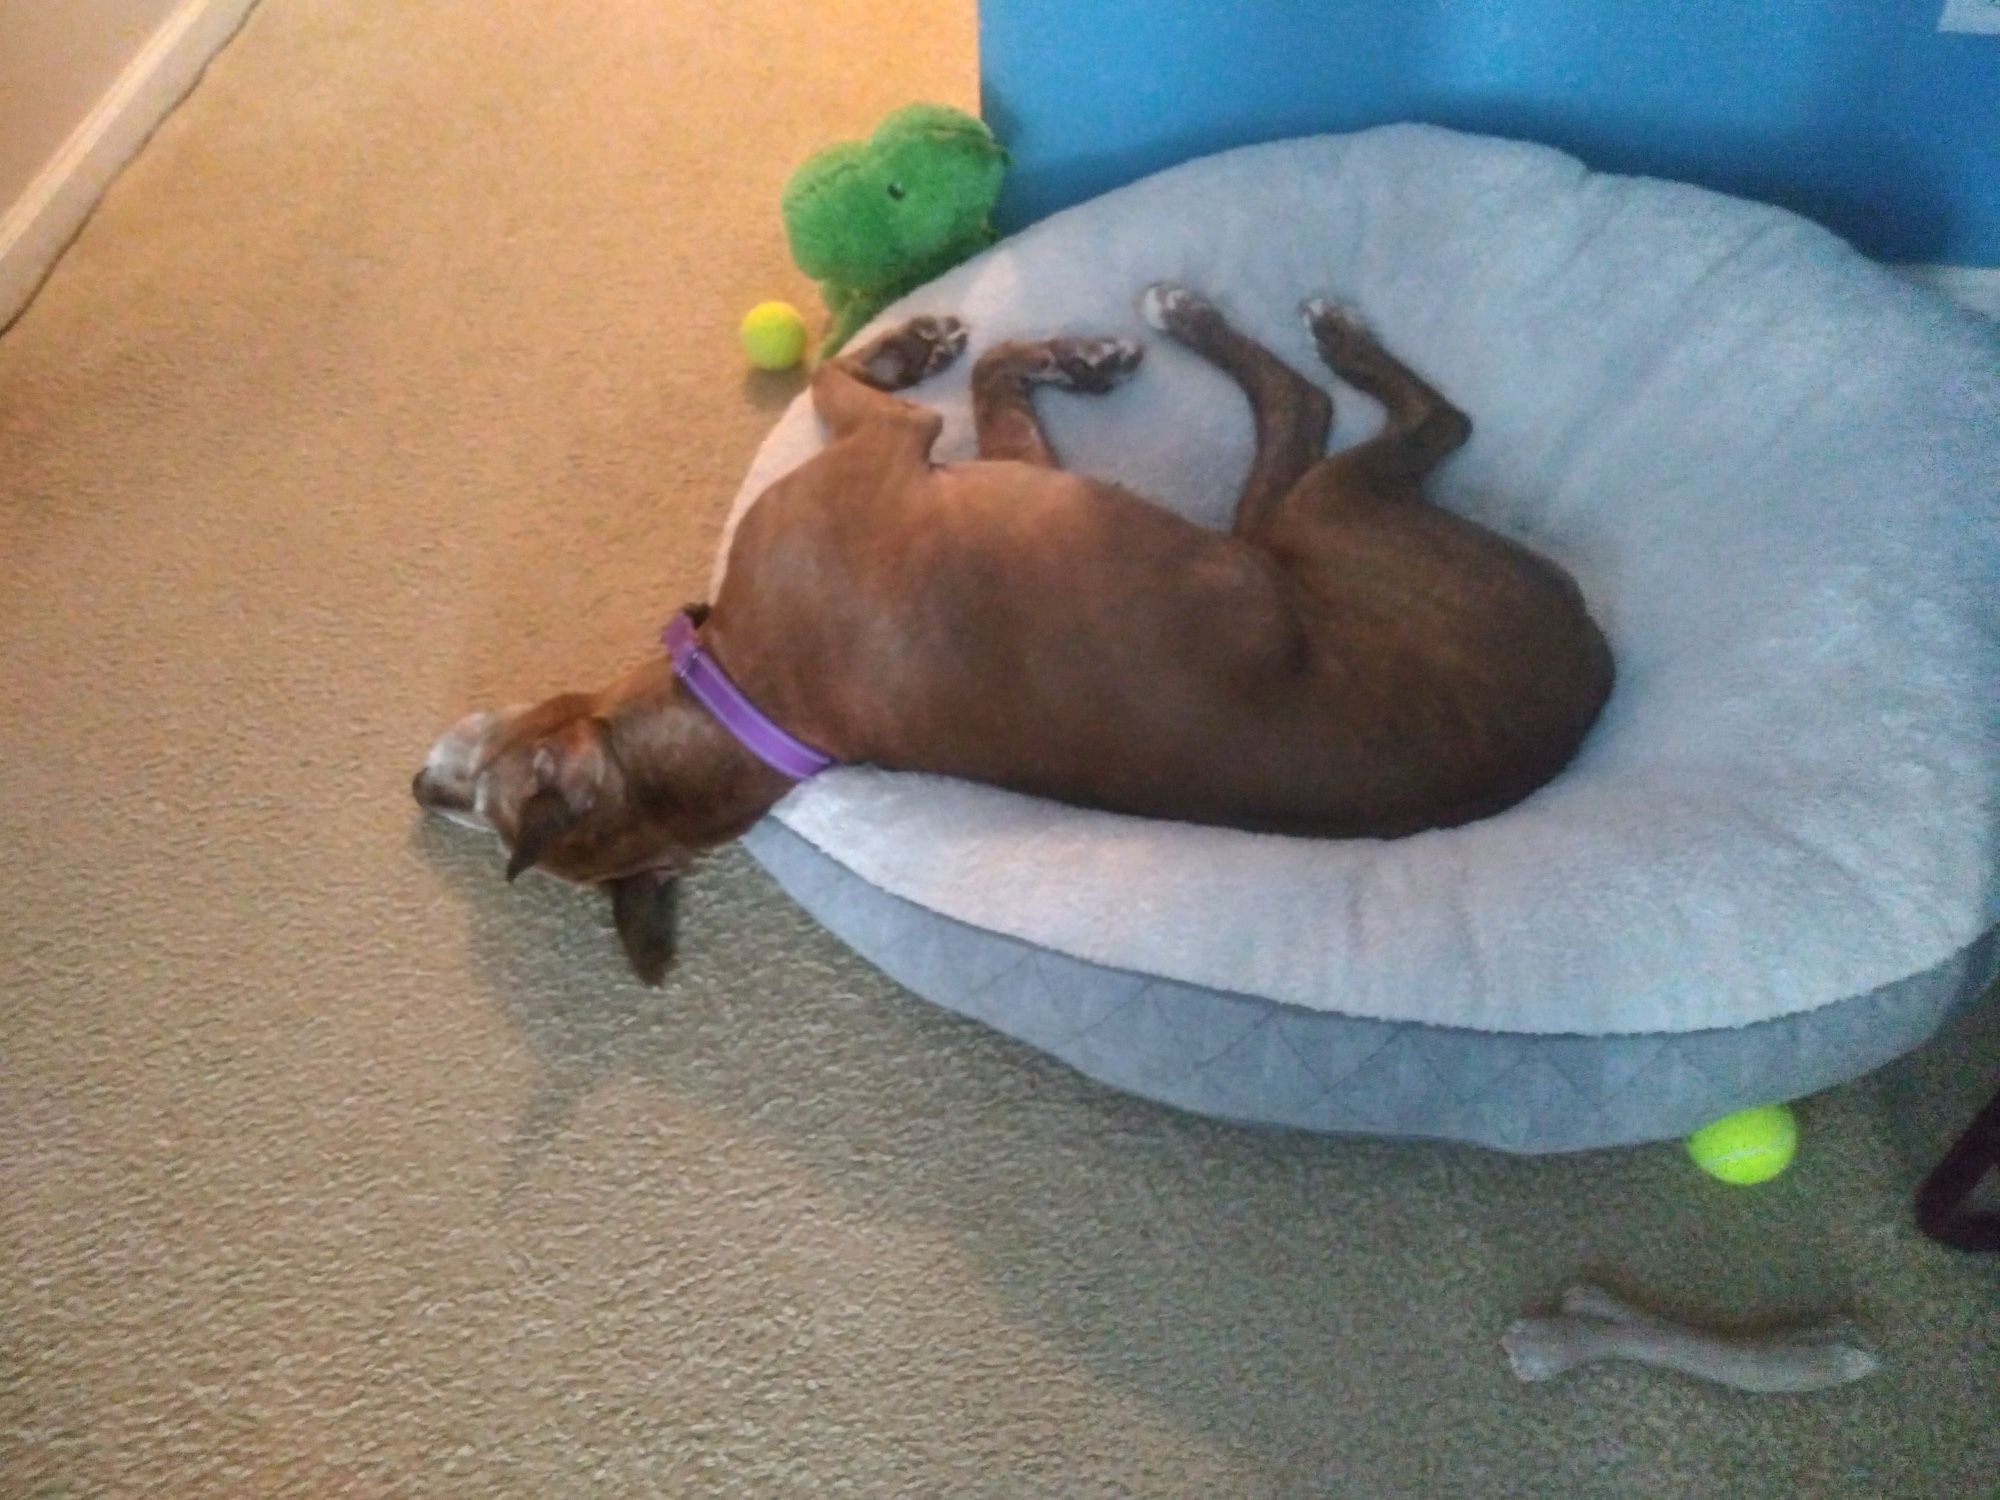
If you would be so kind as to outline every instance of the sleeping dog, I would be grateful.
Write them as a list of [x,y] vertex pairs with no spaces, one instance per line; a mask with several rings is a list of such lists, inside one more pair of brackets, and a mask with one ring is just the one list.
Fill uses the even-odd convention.
[[1551,562],[1424,499],[1425,478],[1471,434],[1467,417],[1384,349],[1351,312],[1316,300],[1301,310],[1321,356],[1341,379],[1381,402],[1387,419],[1375,438],[1327,457],[1331,399],[1187,289],[1157,285],[1144,298],[1146,321],[1226,372],[1249,398],[1256,451],[1227,535],[1199,527],[1116,485],[1062,470],[1034,414],[1035,388],[1103,393],[1136,371],[1142,349],[1108,338],[1005,343],[984,353],[971,376],[979,458],[959,465],[931,462],[941,417],[899,396],[960,356],[967,332],[955,319],[922,317],[817,370],[811,396],[830,439],[822,452],[768,489],[742,519],[719,598],[676,615],[664,651],[606,688],[461,720],[437,742],[413,786],[423,808],[500,835],[510,880],[531,867],[609,890],[622,942],[641,977],[657,983],[671,955],[673,882],[697,855],[739,837],[802,779],[835,762],[941,773],[1128,814],[1326,837],[1392,837],[1481,819],[1523,799],[1568,764],[1611,691],[1613,659],[1574,582]]

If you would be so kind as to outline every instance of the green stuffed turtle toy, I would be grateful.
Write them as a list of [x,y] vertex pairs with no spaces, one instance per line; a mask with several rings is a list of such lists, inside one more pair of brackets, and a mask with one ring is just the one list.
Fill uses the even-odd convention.
[[841,142],[818,151],[795,170],[782,193],[781,210],[791,252],[800,270],[817,281],[833,320],[820,353],[829,357],[886,305],[972,256],[997,238],[989,222],[1008,162],[1008,155],[982,121],[951,107],[919,103],[889,114],[866,142]]

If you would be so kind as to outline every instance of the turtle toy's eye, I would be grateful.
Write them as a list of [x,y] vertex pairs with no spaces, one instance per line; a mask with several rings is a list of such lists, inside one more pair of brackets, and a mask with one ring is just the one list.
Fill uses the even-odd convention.
[[887,187],[888,196],[893,200],[900,201],[906,197],[906,191],[900,184],[890,183]]

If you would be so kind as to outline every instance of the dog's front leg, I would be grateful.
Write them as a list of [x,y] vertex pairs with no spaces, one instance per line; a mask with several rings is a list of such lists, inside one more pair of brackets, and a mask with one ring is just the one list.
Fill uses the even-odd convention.
[[1033,342],[1010,342],[985,351],[975,366],[972,381],[974,420],[981,459],[1014,461],[1052,468],[1060,466],[1034,412],[1030,392],[1041,385],[1089,394],[1107,393],[1132,375],[1142,359],[1143,347],[1128,341],[1108,339],[1064,338]]
[[948,367],[965,350],[967,334],[964,324],[953,318],[919,317],[854,351],[822,364],[813,380],[812,395],[816,411],[836,441],[872,424],[916,425],[934,441],[942,422],[934,412],[890,394],[911,387]]

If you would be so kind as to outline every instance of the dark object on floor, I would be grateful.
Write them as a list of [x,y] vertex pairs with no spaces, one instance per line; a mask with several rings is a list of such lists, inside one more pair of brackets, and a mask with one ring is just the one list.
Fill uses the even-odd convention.
[[1993,1096],[1916,1191],[1914,1201],[1915,1217],[1922,1232],[1936,1241],[1965,1251],[2000,1252],[2000,1212],[1972,1209],[1967,1204],[1972,1193],[1989,1173],[2000,1171],[2000,1094]]

